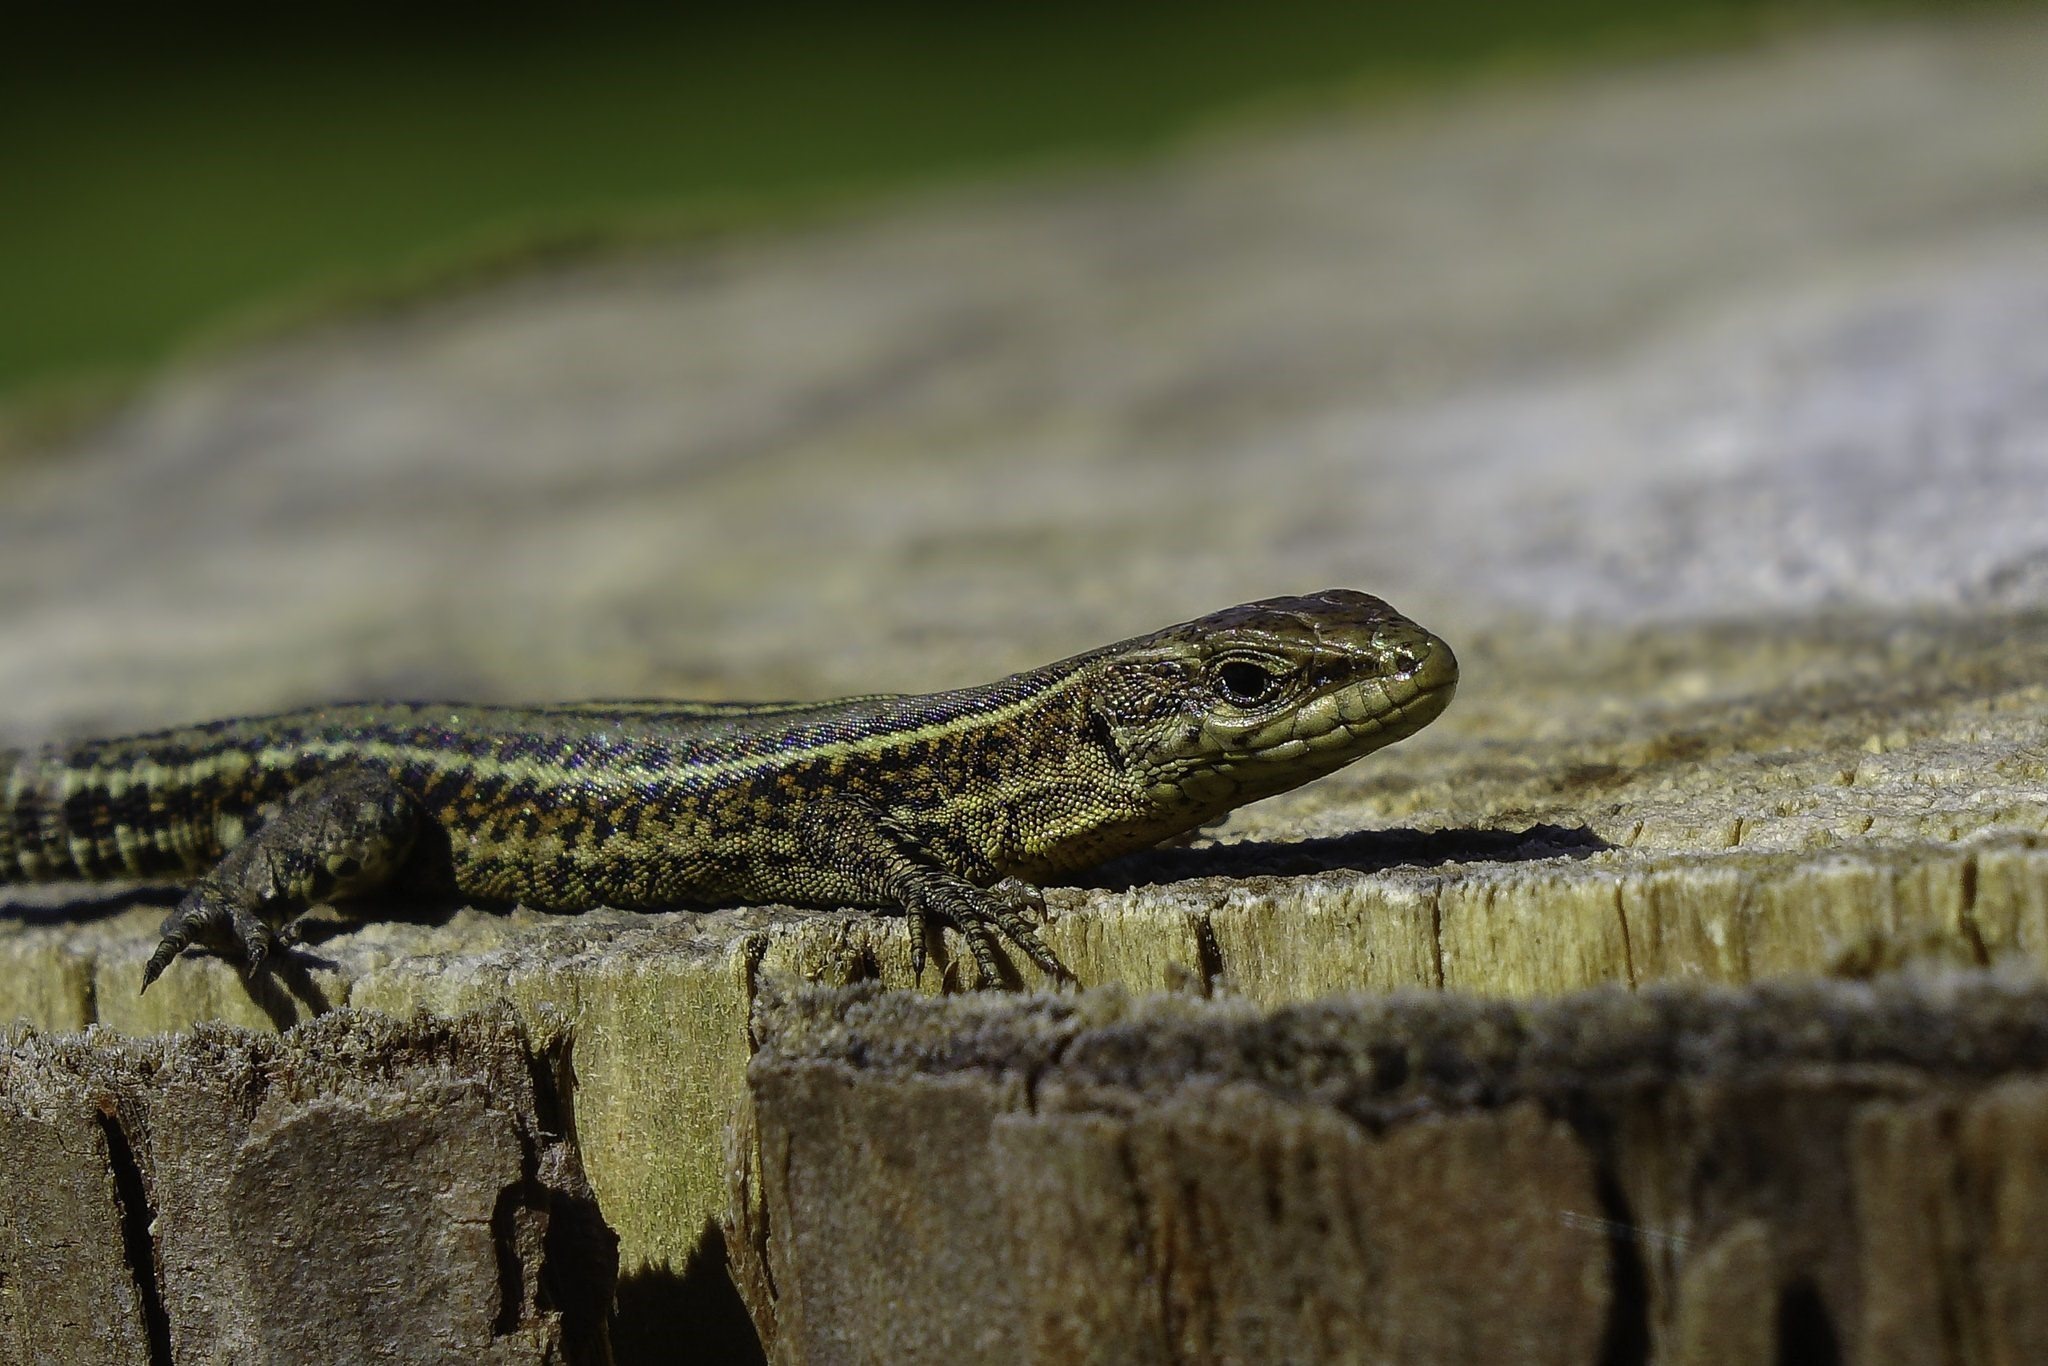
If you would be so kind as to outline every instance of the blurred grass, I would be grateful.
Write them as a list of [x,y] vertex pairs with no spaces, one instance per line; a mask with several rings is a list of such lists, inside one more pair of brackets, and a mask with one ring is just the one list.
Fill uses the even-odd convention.
[[705,224],[771,222],[864,194],[1068,157],[1142,152],[1226,111],[1276,100],[1425,87],[1498,66],[1732,41],[1783,25],[1856,14],[1953,8],[1907,0],[1791,6],[1758,0],[1500,0],[1433,5],[1271,0],[1257,6],[1191,0],[1106,6],[789,5],[723,12],[534,6],[297,8],[288,17],[260,7],[50,7],[12,16],[0,57],[0,400],[90,392],[159,361],[189,339],[288,300],[365,297],[517,244],[602,240]]

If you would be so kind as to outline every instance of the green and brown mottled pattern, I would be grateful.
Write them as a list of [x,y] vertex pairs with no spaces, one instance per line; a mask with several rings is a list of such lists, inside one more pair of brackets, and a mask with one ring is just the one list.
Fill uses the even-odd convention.
[[972,689],[753,706],[642,700],[508,708],[412,702],[341,705],[0,755],[0,881],[199,875],[192,892],[168,920],[154,974],[194,938],[234,944],[259,964],[277,932],[313,903],[390,887],[566,911],[766,901],[896,907],[962,926],[986,976],[992,927],[1056,971],[1021,912],[1037,898],[1023,882],[1073,871],[1182,833],[1246,802],[1298,785],[1417,730],[1446,706],[1458,675],[1449,647],[1374,597],[1337,590],[1244,605]]

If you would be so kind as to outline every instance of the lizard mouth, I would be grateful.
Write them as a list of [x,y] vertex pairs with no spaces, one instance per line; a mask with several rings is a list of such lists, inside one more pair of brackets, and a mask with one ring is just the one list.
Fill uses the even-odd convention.
[[1453,699],[1458,679],[1458,664],[1450,648],[1435,637],[1419,634],[1403,642],[1394,657],[1404,666],[1397,671],[1356,675],[1247,736],[1242,736],[1216,754],[1215,760],[1227,764],[1268,765],[1303,765],[1320,771],[1335,767],[1413,734],[1441,714]]
[[[1387,741],[1408,736],[1440,715],[1453,699],[1459,680],[1459,667],[1453,650],[1440,639],[1430,636],[1417,647],[1409,647],[1415,661],[1410,667],[1380,681],[1376,708],[1370,698],[1358,698],[1356,714],[1339,707],[1345,722],[1359,737],[1385,731]],[[1369,690],[1354,689],[1354,697]]]
[[[1403,641],[1394,657],[1402,665],[1396,671],[1359,679],[1301,710],[1298,719],[1306,725],[1295,735],[1315,748],[1370,741],[1372,748],[1409,736],[1442,713],[1454,696],[1459,676],[1458,661],[1449,646],[1434,636],[1419,633],[1415,639]],[[1320,722],[1322,736],[1304,733],[1306,728]],[[1324,708],[1334,708],[1334,722]]]
[[1412,735],[1442,714],[1456,694],[1457,680],[1454,674],[1451,678],[1425,682],[1403,700],[1394,701],[1386,711],[1353,731],[1355,737],[1378,735],[1382,744]]

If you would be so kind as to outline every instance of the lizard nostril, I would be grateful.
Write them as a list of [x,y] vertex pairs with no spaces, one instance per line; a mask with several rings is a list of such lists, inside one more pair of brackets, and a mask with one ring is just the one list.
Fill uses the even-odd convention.
[[1393,672],[1404,674],[1413,672],[1421,663],[1421,657],[1413,650],[1401,649],[1393,652],[1388,656],[1388,662]]

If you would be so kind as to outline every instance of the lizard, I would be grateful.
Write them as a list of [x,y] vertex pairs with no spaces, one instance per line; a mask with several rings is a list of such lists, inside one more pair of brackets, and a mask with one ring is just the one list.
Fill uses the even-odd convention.
[[1459,667],[1450,646],[1375,596],[1337,589],[1246,603],[972,688],[765,704],[639,700],[518,706],[415,702],[350,703],[0,753],[0,882],[190,879],[143,973],[142,990],[194,944],[238,954],[251,977],[302,933],[301,916],[318,905],[400,891],[562,912],[777,902],[900,909],[909,927],[913,975],[922,977],[927,934],[946,923],[963,932],[982,984],[996,980],[999,934],[1057,981],[1066,972],[1038,935],[1039,883],[1188,833],[1241,805],[1301,785],[1420,730],[1451,702]]

